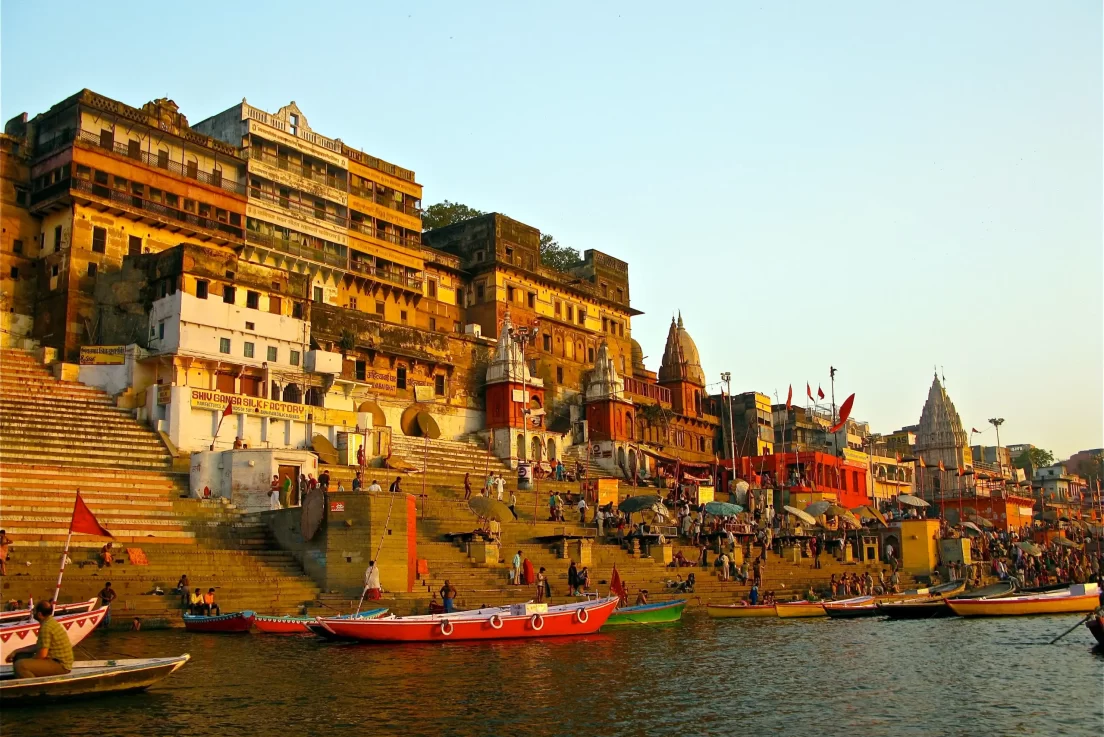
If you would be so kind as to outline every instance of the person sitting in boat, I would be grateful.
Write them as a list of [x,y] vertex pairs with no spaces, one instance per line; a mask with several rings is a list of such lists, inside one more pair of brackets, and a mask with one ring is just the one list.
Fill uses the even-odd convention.
[[816,593],[813,588],[812,584],[810,584],[806,593],[805,597],[807,601],[812,602],[816,602],[820,601],[820,597]]
[[206,612],[208,616],[218,616],[222,613],[219,606],[215,600],[215,588],[209,588],[208,592],[203,596],[203,601]]
[[189,613],[193,615],[204,615],[207,613],[203,595],[200,588],[196,587],[191,595],[189,599]]
[[67,674],[71,672],[74,660],[72,647],[67,634],[62,626],[53,616],[53,604],[48,601],[41,601],[35,606],[33,618],[40,623],[37,644],[19,649],[12,655],[15,677],[20,678],[29,678]]

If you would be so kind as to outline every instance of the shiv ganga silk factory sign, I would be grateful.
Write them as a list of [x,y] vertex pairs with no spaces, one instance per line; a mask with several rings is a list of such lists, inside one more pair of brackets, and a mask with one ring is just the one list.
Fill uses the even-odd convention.
[[190,404],[191,408],[223,411],[229,404],[234,414],[249,414],[258,416],[303,422],[312,422],[319,424],[351,427],[357,425],[357,416],[356,412],[272,400],[245,395],[231,394],[210,390],[192,389],[190,393]]

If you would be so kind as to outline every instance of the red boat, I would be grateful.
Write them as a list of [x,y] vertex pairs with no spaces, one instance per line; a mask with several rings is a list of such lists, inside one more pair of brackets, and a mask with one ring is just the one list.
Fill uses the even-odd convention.
[[215,616],[208,616],[184,614],[183,619],[186,630],[195,632],[216,633],[248,633],[253,625],[255,617],[254,611],[241,611]]
[[616,607],[618,600],[615,596],[602,599],[549,607],[543,612],[531,611],[534,605],[521,605],[446,614],[421,615],[406,617],[393,616],[368,620],[319,618],[319,622],[334,635],[347,639],[378,642],[443,642],[457,640],[492,640],[593,634],[604,624]]
[[[312,631],[310,627],[316,624],[316,617],[307,617],[256,615],[254,621],[254,627],[260,632],[268,634],[286,634],[307,633]],[[353,614],[343,615],[337,618],[373,618],[381,616],[387,612],[387,608],[376,608]]]
[[[54,618],[65,615],[86,613],[92,611],[97,601],[97,597],[86,601],[66,604],[54,604]],[[16,623],[33,621],[32,608],[10,611],[0,613],[0,626]]]
[[1104,646],[1104,615],[1098,614],[1090,618],[1086,623],[1086,625],[1097,641],[1100,645]]

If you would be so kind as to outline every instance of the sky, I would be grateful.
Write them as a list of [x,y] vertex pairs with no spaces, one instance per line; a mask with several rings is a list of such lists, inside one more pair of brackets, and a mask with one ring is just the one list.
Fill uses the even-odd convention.
[[967,428],[987,429],[974,442],[996,444],[988,418],[1002,416],[1001,443],[1033,443],[1062,456],[1104,444],[1104,248],[1102,244],[1102,8],[1096,1],[851,2],[547,3],[191,1],[159,19],[145,2],[88,3],[4,0],[0,14],[0,114],[36,113],[85,87],[135,106],[166,95],[195,123],[242,100],[273,112],[294,99],[315,130],[416,172],[427,205],[447,199],[522,220],[578,250],[597,249],[629,262],[632,304],[646,313],[631,324],[652,369],[657,369],[671,317],[679,311],[698,346],[709,382],[730,370],[733,390],[803,397],[805,382],[828,387],[829,366],[837,367],[836,398],[857,393],[853,415],[885,433],[918,422],[936,366]]

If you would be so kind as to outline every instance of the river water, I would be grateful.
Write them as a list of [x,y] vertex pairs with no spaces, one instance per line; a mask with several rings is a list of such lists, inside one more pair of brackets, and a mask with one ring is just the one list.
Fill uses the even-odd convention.
[[1094,641],[1083,626],[1054,646],[1046,643],[1079,620],[1074,616],[977,620],[714,620],[693,611],[678,625],[617,630],[587,637],[498,643],[386,646],[328,643],[307,636],[201,635],[180,630],[95,634],[83,643],[76,657],[151,657],[190,653],[194,658],[183,669],[148,692],[38,708],[3,709],[4,735],[51,733],[71,737],[150,737],[154,735],[666,735],[670,734],[873,735],[1099,735],[1104,731],[1104,657],[1091,649]]

